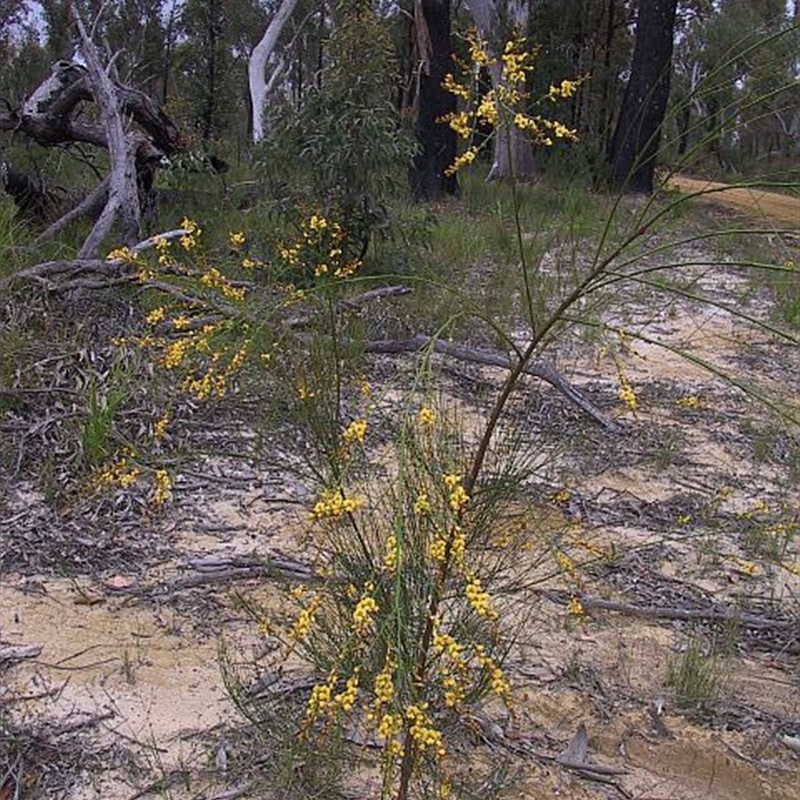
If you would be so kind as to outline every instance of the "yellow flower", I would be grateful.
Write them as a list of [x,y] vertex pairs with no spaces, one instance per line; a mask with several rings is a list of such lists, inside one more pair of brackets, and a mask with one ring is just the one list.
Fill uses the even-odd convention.
[[487,53],[486,44],[474,35],[470,35],[469,39],[470,47],[470,58],[473,63],[479,66],[490,66],[491,60]]
[[676,402],[676,404],[682,407],[691,409],[695,409],[699,408],[701,404],[701,400],[695,395],[690,395],[679,398]]
[[383,705],[388,705],[394,698],[394,686],[393,677],[395,669],[395,663],[388,657],[381,672],[375,677],[374,688],[375,701],[378,706]]
[[444,562],[447,551],[447,543],[442,537],[436,537],[431,543],[429,549],[429,555],[431,560],[439,563]]
[[446,487],[451,490],[455,488],[460,485],[462,479],[460,474],[454,473],[449,473],[442,477]]
[[345,497],[341,488],[323,491],[322,497],[315,505],[311,513],[312,520],[332,519],[336,520],[340,519],[344,515],[353,513],[364,505],[364,500],[359,498]]
[[449,503],[451,508],[455,513],[459,513],[469,503],[469,497],[462,485],[458,485],[453,490],[449,498]]
[[185,216],[180,223],[180,228],[184,230],[187,235],[199,235],[203,232],[199,227],[195,221]]
[[620,383],[619,398],[629,408],[631,412],[636,413],[638,406],[638,399],[631,385],[624,377],[620,376]]
[[154,479],[154,500],[157,505],[163,505],[169,497],[172,485],[172,482],[166,469],[160,469],[155,472]]
[[313,625],[316,613],[320,604],[320,599],[315,595],[311,600],[308,606],[301,609],[290,633],[290,638],[296,641],[302,641],[309,633]]
[[554,494],[552,498],[555,503],[563,504],[568,502],[571,498],[571,494],[570,490],[566,487],[562,487],[559,491]]
[[483,122],[489,125],[496,126],[499,120],[499,114],[496,99],[493,92],[489,92],[484,96],[479,104],[475,113],[476,117]]
[[443,88],[450,93],[465,100],[469,100],[470,96],[470,93],[468,88],[457,83],[452,74],[447,73],[442,83]]
[[120,260],[129,263],[133,263],[136,259],[136,254],[127,247],[123,247],[114,249],[107,254],[106,260],[111,261]]
[[146,317],[146,322],[151,325],[154,325],[163,320],[165,316],[165,309],[162,307],[158,307],[149,312]]
[[410,723],[408,731],[420,750],[432,749],[438,757],[444,757],[445,751],[442,734],[433,726],[432,722],[426,713],[427,703],[410,705],[406,710],[406,719]]
[[575,616],[579,617],[585,615],[585,610],[580,600],[573,596],[568,602],[567,606],[569,613]]
[[347,713],[351,712],[354,707],[357,696],[358,690],[360,667],[357,666],[351,676],[347,681],[345,690],[334,697],[334,702],[343,712]]
[[431,407],[422,407],[418,413],[418,420],[420,425],[424,427],[428,427],[432,426],[436,418],[436,413]]
[[470,124],[470,115],[464,111],[450,113],[444,116],[441,120],[447,122],[450,128],[456,132],[461,138],[468,139],[472,132]]
[[371,624],[373,615],[379,611],[379,607],[373,597],[365,593],[359,601],[353,612],[353,628],[357,635],[363,635]]
[[237,249],[241,248],[245,244],[246,238],[244,232],[229,232],[229,243],[232,248]]
[[430,512],[432,508],[428,495],[423,492],[418,495],[414,504],[414,513],[417,515],[422,515]]
[[170,419],[168,412],[164,412],[162,416],[157,421],[154,426],[154,431],[153,436],[156,441],[160,441],[164,436]]
[[498,616],[497,612],[492,608],[488,593],[483,589],[480,579],[471,572],[467,577],[467,584],[465,593],[469,602],[472,607],[479,615],[488,619],[496,619]]
[[337,680],[336,672],[331,671],[325,684],[318,684],[312,688],[311,694],[306,709],[306,721],[312,722],[327,712],[333,700],[332,692]]
[[388,572],[393,573],[395,572],[397,566],[398,554],[398,545],[396,535],[388,535],[386,542],[386,553],[384,557],[384,567]]
[[478,148],[474,146],[471,146],[462,154],[457,157],[451,166],[447,167],[445,171],[446,175],[452,175],[464,167],[473,163],[478,153]]

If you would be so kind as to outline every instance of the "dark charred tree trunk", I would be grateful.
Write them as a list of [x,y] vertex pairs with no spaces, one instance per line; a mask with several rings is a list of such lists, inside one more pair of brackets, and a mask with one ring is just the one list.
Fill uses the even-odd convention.
[[416,45],[416,60],[420,70],[415,131],[420,148],[412,166],[410,177],[411,188],[416,200],[433,201],[458,193],[457,176],[447,174],[447,169],[455,162],[457,151],[456,134],[451,128],[439,121],[441,117],[456,110],[456,98],[441,86],[446,73],[453,72],[451,36],[451,0],[415,0],[415,15],[414,34]]
[[614,187],[635,193],[652,193],[656,160],[669,93],[677,0],[641,0],[636,29],[636,39],[630,75],[610,150],[611,173]]

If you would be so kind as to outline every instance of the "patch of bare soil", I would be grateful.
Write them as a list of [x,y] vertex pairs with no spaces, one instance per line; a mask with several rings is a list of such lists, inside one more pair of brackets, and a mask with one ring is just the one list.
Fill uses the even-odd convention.
[[772,224],[776,223],[796,231],[800,230],[800,198],[763,190],[730,186],[723,183],[692,178],[682,175],[674,175],[669,182],[669,187],[688,193],[704,193],[699,198],[701,202],[713,204],[752,216],[758,216]]
[[[549,529],[556,518],[570,534],[558,540],[579,566],[580,580],[542,579],[528,598],[528,618],[507,665],[518,695],[515,716],[488,705],[465,722],[451,755],[456,769],[488,773],[485,797],[495,782],[512,798],[649,798],[653,800],[799,800],[800,792],[800,448],[797,425],[770,417],[759,403],[717,374],[728,371],[741,387],[758,380],[796,413],[800,387],[800,352],[719,307],[683,302],[654,306],[649,295],[631,295],[619,322],[668,347],[633,340],[613,361],[567,341],[558,355],[559,366],[593,403],[620,424],[620,431],[605,430],[551,388],[531,379],[514,399],[508,423],[537,455],[538,467],[519,502],[540,514],[544,573],[554,573]],[[165,520],[138,516],[138,529],[92,522],[90,535],[48,515],[46,503],[24,484],[10,481],[3,510],[3,573],[0,579],[0,718],[1,800],[19,796],[94,799],[270,797],[256,779],[258,757],[226,691],[219,667],[218,641],[235,642],[237,657],[258,665],[272,644],[245,615],[240,599],[250,597],[280,611],[281,585],[309,580],[311,571],[304,548],[310,494],[282,460],[284,439],[235,438],[232,432],[250,429],[228,419],[197,420],[194,431],[216,454],[198,464],[176,467],[174,503]],[[499,368],[457,364],[437,355],[444,395],[477,428],[504,373]],[[383,399],[371,428],[379,439],[401,403],[414,365],[410,356],[372,358],[370,379]],[[620,368],[638,394],[637,413],[625,410],[618,397]],[[376,798],[370,776],[353,773],[347,797]],[[720,293],[742,304],[738,273],[722,273]],[[770,312],[763,296],[749,299],[751,317]],[[569,598],[580,598],[585,615],[568,612]],[[691,363],[678,354],[686,347],[699,359]]]

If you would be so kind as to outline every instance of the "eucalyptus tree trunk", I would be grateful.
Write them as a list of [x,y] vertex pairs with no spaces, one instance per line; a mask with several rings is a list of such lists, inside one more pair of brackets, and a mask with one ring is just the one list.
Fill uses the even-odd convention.
[[439,120],[444,116],[456,110],[456,97],[442,87],[445,75],[453,71],[451,37],[451,0],[415,0],[414,28],[419,75],[415,132],[420,148],[411,168],[410,181],[413,194],[418,200],[433,201],[458,192],[457,176],[446,172],[457,158],[456,132]]
[[[263,35],[251,54],[248,66],[248,74],[252,114],[252,130],[253,140],[256,144],[265,137],[265,110],[271,82],[267,77],[267,68],[274,52],[281,33],[297,5],[298,0],[282,0],[275,14]],[[280,64],[277,69],[282,68]]]
[[641,0],[636,28],[636,38],[630,76],[609,153],[613,186],[628,192],[650,194],[653,190],[656,161],[669,94],[677,0]]
[[[467,5],[479,35],[488,45],[491,55],[501,54],[507,40],[513,36],[526,34],[529,22],[531,0],[500,0],[501,5],[495,0],[467,0]],[[492,166],[487,180],[513,179],[523,181],[530,181],[535,176],[535,166],[533,144],[524,132],[512,126],[505,125],[501,121],[494,133]],[[496,63],[489,70],[493,88],[497,91],[502,78],[502,65]]]

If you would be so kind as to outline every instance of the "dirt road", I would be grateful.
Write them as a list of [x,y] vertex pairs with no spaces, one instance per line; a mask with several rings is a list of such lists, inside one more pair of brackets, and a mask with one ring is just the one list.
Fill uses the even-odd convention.
[[800,198],[757,189],[729,186],[727,184],[691,178],[681,175],[675,175],[669,181],[668,186],[686,193],[709,192],[698,199],[704,202],[712,203],[733,210],[753,213],[769,220],[773,225],[786,226],[800,232]]

